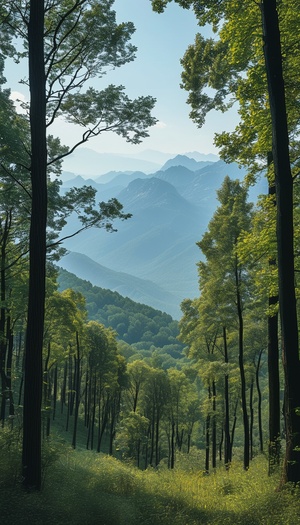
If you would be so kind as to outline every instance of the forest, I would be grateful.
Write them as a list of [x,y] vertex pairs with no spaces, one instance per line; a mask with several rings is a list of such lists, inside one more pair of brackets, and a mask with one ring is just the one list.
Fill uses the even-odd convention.
[[[117,236],[115,221],[131,219],[117,198],[98,203],[91,185],[60,192],[62,160],[93,137],[113,131],[134,145],[142,141],[156,121],[152,113],[156,101],[149,95],[130,100],[123,86],[110,85],[99,91],[89,83],[134,59],[136,50],[130,41],[135,28],[131,22],[118,24],[112,0],[14,0],[0,3],[0,188],[0,510],[7,523],[94,523],[106,525],[164,524],[193,525],[199,524],[294,525],[300,522],[299,492],[300,480],[300,412],[298,320],[299,312],[299,87],[298,69],[300,8],[297,1],[262,0],[258,2],[175,0],[183,9],[192,8],[200,27],[210,23],[215,37],[206,39],[199,33],[182,58],[182,88],[188,91],[191,119],[200,127],[211,110],[225,111],[238,102],[240,121],[235,130],[214,137],[222,158],[248,168],[244,182],[226,177],[217,192],[218,205],[203,236],[199,239],[199,296],[183,300],[179,323],[167,314],[95,286],[56,266],[65,251],[63,229],[71,215],[77,216],[80,225],[72,237],[93,226]],[[17,111],[4,75],[6,60],[28,62],[28,78],[21,79],[30,91],[30,101],[22,103],[22,112]],[[71,148],[65,147],[49,128],[60,117],[82,129],[82,138]],[[248,200],[248,189],[260,176],[267,177],[269,190],[254,207]],[[172,0],[151,0],[153,9],[161,13]]]

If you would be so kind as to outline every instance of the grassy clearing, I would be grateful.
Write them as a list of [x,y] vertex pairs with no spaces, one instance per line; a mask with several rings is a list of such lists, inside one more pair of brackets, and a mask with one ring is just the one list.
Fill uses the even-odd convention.
[[187,458],[178,458],[178,467],[172,472],[163,467],[141,471],[114,458],[82,450],[74,451],[63,444],[60,449],[55,444],[55,451],[50,449],[45,453],[45,463],[49,462],[55,452],[57,456],[56,460],[45,469],[44,489],[40,494],[28,494],[23,492],[18,475],[19,455],[17,450],[11,445],[0,453],[0,498],[1,518],[6,525],[20,525],[24,524],[39,525],[178,525],[300,525],[300,489],[277,491],[278,478],[269,478],[267,474],[267,462],[262,456],[253,461],[249,472],[244,472],[240,463],[234,463],[228,472],[221,468],[207,477],[198,466],[204,464],[198,454],[194,454]]

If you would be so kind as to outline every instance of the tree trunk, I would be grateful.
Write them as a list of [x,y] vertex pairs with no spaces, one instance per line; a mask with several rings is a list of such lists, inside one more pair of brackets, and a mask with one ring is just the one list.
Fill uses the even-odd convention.
[[250,458],[252,461],[253,457],[253,436],[254,416],[253,401],[254,385],[254,379],[252,378],[250,386],[250,400],[249,404],[250,418],[249,438],[250,450]]
[[237,413],[238,401],[237,399],[235,406],[233,417],[233,423],[231,431],[231,435],[230,450],[230,462],[232,459],[232,455],[234,438],[236,425],[237,419]]
[[[230,450],[231,450],[230,428],[229,425],[229,382],[228,371],[225,372],[224,383],[225,409],[225,419],[224,428],[225,438],[224,459],[226,467],[228,467],[231,460]],[[226,365],[229,361],[228,356],[227,339],[226,328],[227,327],[223,326],[223,332],[224,354],[224,359]]]
[[286,434],[286,452],[283,471],[282,482],[300,482],[300,418],[297,412],[300,406],[300,398],[299,379],[300,375],[297,319],[294,276],[294,255],[293,206],[293,184],[289,154],[289,140],[282,63],[279,22],[276,7],[276,0],[262,0],[262,18],[264,41],[264,50],[272,124],[273,148],[273,156],[275,176],[277,207],[277,233],[280,315],[283,345],[283,364],[285,379],[285,412]]
[[5,223],[3,228],[1,227],[3,231],[0,241],[1,249],[0,274],[0,298],[1,302],[0,315],[0,366],[1,388],[1,398],[0,419],[2,423],[4,427],[7,395],[7,377],[5,369],[7,346],[8,343],[7,338],[7,331],[5,334],[6,316],[7,311],[6,302],[6,250],[8,241],[9,231],[11,223],[11,212],[6,212]]
[[61,390],[61,394],[60,399],[61,397],[61,415],[63,412],[63,408],[66,403],[66,399],[67,381],[68,365],[68,361],[65,361],[64,367],[63,380]]
[[75,369],[74,373],[75,377],[75,401],[74,422],[73,431],[72,446],[75,450],[76,446],[77,430],[79,410],[80,400],[80,392],[81,374],[81,370],[80,372],[81,366],[80,351],[79,336],[76,330],[76,348],[77,354],[75,360]]
[[174,469],[175,463],[175,423],[172,419],[171,428],[171,449],[170,464],[170,468],[173,469]]
[[[278,312],[272,316],[268,315],[268,368],[269,390],[269,444],[268,448],[269,458],[269,476],[279,466],[281,446],[280,441],[280,387],[279,364],[278,326]],[[278,295],[269,297],[269,307],[276,306],[279,300]],[[274,183],[269,183],[269,196],[276,196],[276,189]],[[270,269],[277,264],[275,259],[269,259],[269,265]],[[272,152],[268,154],[268,165],[270,165],[273,160]],[[276,201],[274,201],[274,206],[276,206]]]
[[246,391],[246,385],[244,365],[244,344],[243,337],[244,339],[243,320],[242,307],[239,287],[240,285],[237,264],[235,271],[236,277],[236,292],[237,308],[239,328],[239,366],[241,382],[241,397],[243,418],[244,434],[244,468],[246,471],[249,467],[249,423],[247,410]]
[[205,449],[205,471],[208,475],[209,471],[209,466],[210,446],[210,415],[207,415],[205,425],[205,444],[206,442]]
[[256,386],[258,397],[258,423],[259,437],[260,451],[262,454],[263,450],[263,440],[262,419],[262,396],[259,381],[259,376],[260,366],[263,349],[261,349],[256,367]]
[[58,373],[58,368],[56,364],[54,371],[53,390],[53,412],[52,417],[53,421],[55,420],[56,412],[57,394]]
[[42,392],[42,355],[45,297],[46,243],[47,197],[47,158],[46,135],[46,108],[45,85],[44,52],[44,0],[30,0],[30,16],[28,28],[30,107],[31,150],[31,189],[32,199],[29,246],[29,288],[25,359],[25,376],[23,422],[23,450],[22,459],[24,487],[40,490],[41,486],[41,414]]
[[214,380],[212,383],[212,409],[213,413],[212,420],[212,466],[214,470],[216,467],[217,445],[216,426],[216,385]]

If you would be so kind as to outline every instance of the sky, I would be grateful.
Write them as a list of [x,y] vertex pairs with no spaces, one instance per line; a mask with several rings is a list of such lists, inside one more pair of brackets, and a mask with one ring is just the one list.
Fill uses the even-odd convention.
[[[213,111],[208,116],[205,124],[200,130],[189,118],[190,109],[186,101],[188,93],[180,88],[181,76],[181,69],[180,61],[189,45],[193,43],[197,32],[210,36],[210,28],[198,28],[193,11],[184,10],[172,1],[162,15],[152,12],[150,0],[115,0],[114,6],[118,22],[132,21],[137,29],[131,41],[138,49],[135,61],[109,72],[105,78],[107,83],[123,84],[129,97],[150,95],[157,99],[153,114],[158,119],[158,123],[150,129],[150,136],[139,145],[130,145],[122,138],[112,133],[105,133],[89,142],[88,147],[102,153],[134,154],[146,150],[155,150],[176,154],[194,151],[219,154],[213,142],[215,132],[233,130],[237,122],[237,114],[234,109],[225,114]],[[81,129],[59,120],[51,128],[51,133],[60,137],[63,143],[71,147],[80,136]],[[19,92],[24,94],[23,86],[18,83],[21,71],[14,65],[10,65],[6,72],[14,97],[17,98]],[[95,88],[102,89],[101,82],[94,81]]]

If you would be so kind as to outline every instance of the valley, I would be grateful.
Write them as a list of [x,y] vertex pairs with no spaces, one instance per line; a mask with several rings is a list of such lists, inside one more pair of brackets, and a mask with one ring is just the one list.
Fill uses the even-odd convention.
[[[73,186],[92,185],[97,191],[97,199],[103,201],[115,197],[123,204],[125,212],[133,214],[129,220],[116,223],[117,233],[108,233],[102,229],[92,228],[64,242],[64,246],[69,252],[59,261],[60,266],[95,285],[115,291],[134,300],[169,313],[174,319],[179,319],[181,314],[180,303],[185,298],[192,298],[198,295],[198,286],[197,263],[201,258],[201,252],[196,245],[204,233],[217,205],[216,193],[226,175],[233,179],[243,179],[245,172],[235,164],[227,164],[219,160],[213,161],[193,152],[195,158],[180,154],[163,163],[159,170],[149,173],[141,171],[110,171],[99,176],[89,176],[90,171],[96,173],[95,166],[86,169],[86,173],[63,172],[61,191],[66,191]],[[261,179],[255,187],[250,188],[249,200],[255,202],[259,194],[266,192],[266,182]],[[76,228],[77,218],[73,216],[64,229],[63,235],[70,235]]]

